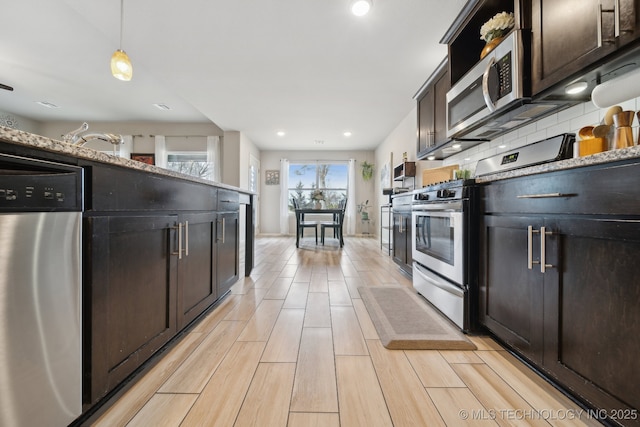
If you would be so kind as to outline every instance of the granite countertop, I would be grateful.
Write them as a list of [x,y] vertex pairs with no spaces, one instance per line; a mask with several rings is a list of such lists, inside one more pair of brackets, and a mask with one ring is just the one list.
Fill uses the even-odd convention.
[[475,178],[476,183],[486,183],[505,179],[531,175],[548,172],[563,170],[608,163],[636,158],[640,158],[640,145],[628,148],[612,150],[587,156],[541,164],[514,170],[495,173]]
[[229,189],[248,194],[254,194],[252,192],[228,185],[184,174],[156,166],[108,154],[89,148],[52,139],[42,136],[6,127],[0,126],[0,140],[6,142],[27,147],[34,148],[82,159],[139,170],[146,172],[187,180],[217,187]]

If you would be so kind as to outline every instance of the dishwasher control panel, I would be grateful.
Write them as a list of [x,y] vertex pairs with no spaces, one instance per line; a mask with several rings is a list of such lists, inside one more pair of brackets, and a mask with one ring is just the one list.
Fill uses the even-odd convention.
[[0,154],[0,211],[82,211],[82,169],[78,167],[8,155]]

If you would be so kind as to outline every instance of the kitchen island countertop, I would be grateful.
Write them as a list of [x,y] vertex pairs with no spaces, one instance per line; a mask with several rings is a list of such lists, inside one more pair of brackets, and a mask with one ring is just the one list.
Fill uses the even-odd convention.
[[224,188],[248,194],[253,194],[252,192],[228,185],[184,174],[167,169],[133,160],[104,153],[90,148],[68,143],[43,136],[6,127],[0,126],[0,141],[33,148],[39,149],[72,157],[104,163],[171,177],[192,181],[217,187]]

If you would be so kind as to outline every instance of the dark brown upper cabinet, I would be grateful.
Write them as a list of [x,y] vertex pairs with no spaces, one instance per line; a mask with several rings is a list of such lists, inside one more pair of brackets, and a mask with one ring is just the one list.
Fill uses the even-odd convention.
[[446,93],[451,87],[449,78],[448,67],[448,60],[445,58],[420,90],[416,96],[417,102],[418,127],[417,156],[418,159],[426,158],[434,149],[449,141],[446,134]]
[[[531,18],[532,38],[532,92],[535,96],[566,80],[590,71],[617,54],[630,47],[632,43],[640,38],[640,1],[636,0],[532,0]],[[589,80],[598,79],[593,84],[627,71],[631,65],[625,63],[589,75]]]

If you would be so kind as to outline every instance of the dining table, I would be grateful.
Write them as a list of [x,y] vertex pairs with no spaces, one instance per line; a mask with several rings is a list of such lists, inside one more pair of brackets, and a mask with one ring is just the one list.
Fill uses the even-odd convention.
[[[299,228],[300,221],[305,221],[304,217],[306,214],[321,215],[331,215],[331,219],[339,218],[342,212],[342,208],[301,208],[295,209],[296,221],[296,247],[299,247],[300,233],[300,226]],[[340,247],[343,247],[342,229],[340,229],[340,234],[341,234],[338,238],[340,243]]]

